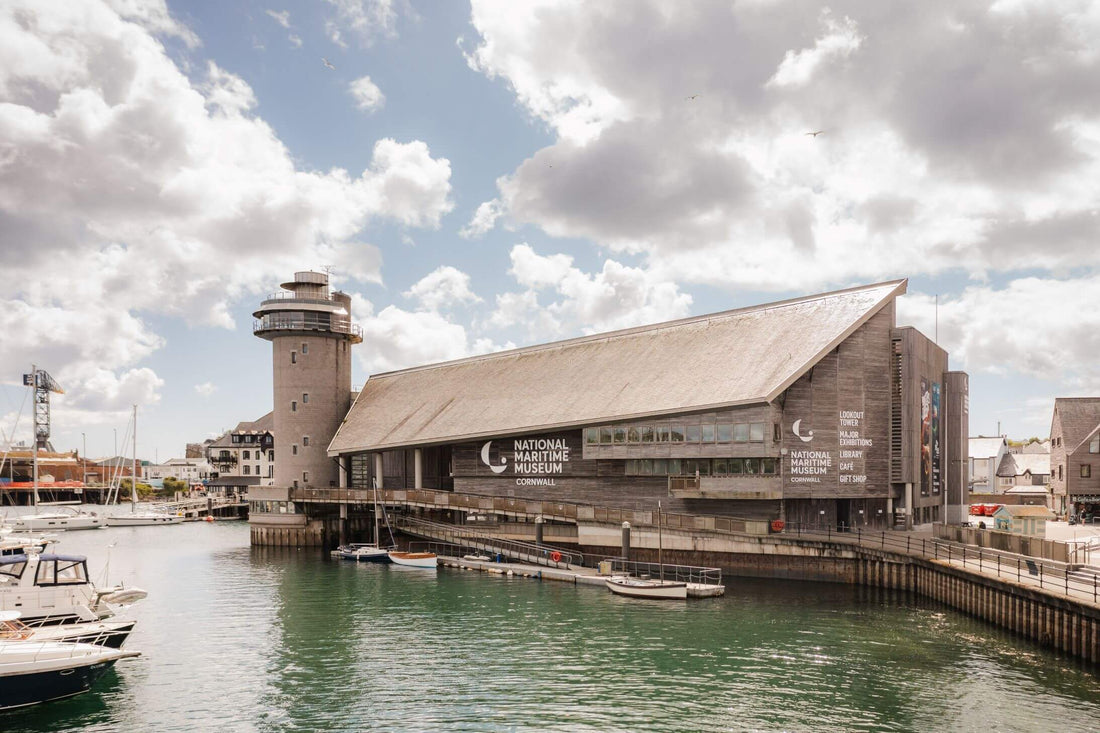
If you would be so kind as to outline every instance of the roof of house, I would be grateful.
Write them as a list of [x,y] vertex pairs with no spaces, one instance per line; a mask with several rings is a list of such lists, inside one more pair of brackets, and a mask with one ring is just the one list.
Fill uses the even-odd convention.
[[1050,475],[1050,458],[1049,453],[1045,454],[1015,454],[1007,453],[1003,456],[995,474],[1000,477],[1008,477],[1021,476],[1027,473],[1033,475]]
[[329,454],[470,440],[485,436],[538,432],[600,422],[769,402],[896,297],[905,292],[906,281],[899,280],[768,304],[370,376],[329,447]]
[[1008,441],[1002,436],[989,437],[985,436],[969,437],[969,458],[986,459],[996,457],[1000,451],[1002,446],[1006,446]]
[[241,421],[235,428],[224,433],[216,439],[209,443],[207,447],[218,447],[235,445],[239,445],[232,442],[232,435],[260,435],[272,432],[274,424],[273,415],[273,411],[254,421]]
[[1073,452],[1093,433],[1100,427],[1100,397],[1094,398],[1055,398],[1054,411],[1061,423],[1063,442],[1068,453]]
[[1025,517],[1054,518],[1055,516],[1049,509],[1044,506],[1003,505],[995,512],[994,516],[1004,513],[1012,517]]

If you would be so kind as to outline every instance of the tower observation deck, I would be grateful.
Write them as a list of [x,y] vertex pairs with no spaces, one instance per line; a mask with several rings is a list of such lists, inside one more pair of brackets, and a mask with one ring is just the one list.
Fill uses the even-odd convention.
[[351,399],[351,352],[349,346],[362,342],[362,331],[351,319],[351,298],[347,294],[331,291],[327,273],[306,271],[295,273],[293,280],[282,284],[283,291],[267,296],[254,313],[253,335],[272,341],[275,457],[273,475],[261,477],[261,484],[289,487],[330,487],[338,485],[339,473],[337,464],[327,457],[326,449],[349,408]]

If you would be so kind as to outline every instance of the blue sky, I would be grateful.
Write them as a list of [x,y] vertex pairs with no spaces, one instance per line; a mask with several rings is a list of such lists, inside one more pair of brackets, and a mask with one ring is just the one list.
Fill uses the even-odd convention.
[[20,375],[36,362],[67,388],[54,402],[54,446],[109,455],[134,403],[139,405],[139,454],[148,459],[180,456],[184,447],[271,409],[270,344],[251,336],[251,308],[296,270],[331,266],[367,335],[354,360],[356,386],[374,372],[907,276],[910,293],[899,301],[899,321],[934,335],[938,306],[939,340],[971,377],[971,434],[1045,435],[1054,396],[1100,394],[1100,251],[1096,246],[1100,188],[1100,12],[1092,2],[928,2],[918,8],[874,2],[430,2],[358,0],[265,3],[82,0],[58,5],[16,0],[0,8],[0,265],[8,275],[0,309],[0,341],[9,373],[0,375],[0,428],[19,439],[31,434]]

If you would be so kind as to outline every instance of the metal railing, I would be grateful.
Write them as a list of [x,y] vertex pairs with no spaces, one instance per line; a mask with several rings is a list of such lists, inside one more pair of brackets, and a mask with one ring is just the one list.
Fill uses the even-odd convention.
[[[631,561],[623,558],[606,558],[599,563],[601,571],[609,570],[611,574],[624,574],[642,578],[650,578],[701,585],[713,586],[722,584],[722,573],[720,568],[713,567],[693,566]],[[606,569],[603,563],[608,563]]]
[[464,527],[399,515],[394,518],[394,526],[407,534],[442,541],[452,545],[457,545],[496,555],[503,555],[517,561],[535,565],[568,569],[573,565],[584,566],[584,558],[582,554],[566,549],[544,544],[536,544],[499,538],[491,534]]

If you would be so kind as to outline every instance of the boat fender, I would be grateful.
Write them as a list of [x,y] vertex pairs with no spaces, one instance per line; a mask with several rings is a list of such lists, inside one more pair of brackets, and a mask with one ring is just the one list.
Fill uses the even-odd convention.
[[560,561],[562,557],[561,553],[555,550],[551,553],[550,558],[555,563]]

